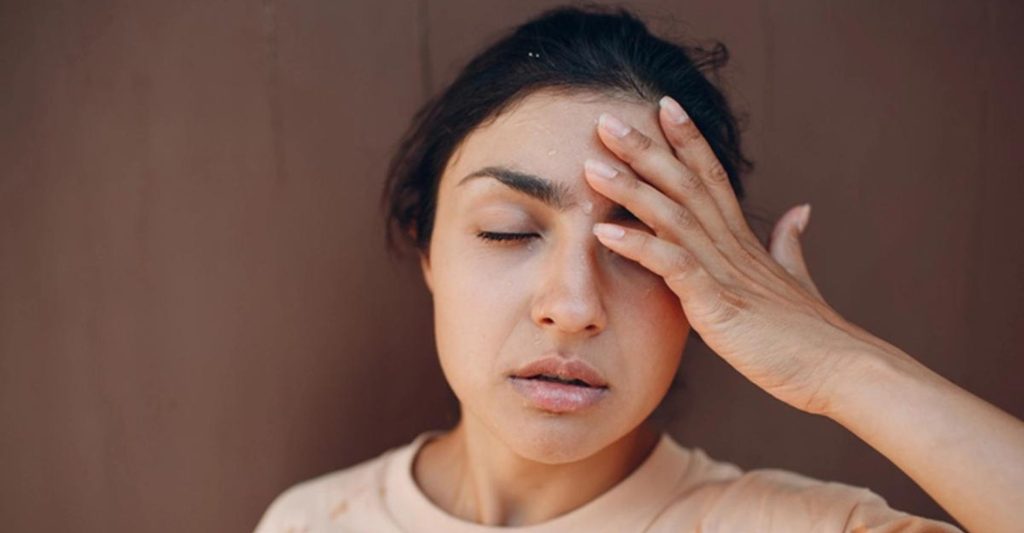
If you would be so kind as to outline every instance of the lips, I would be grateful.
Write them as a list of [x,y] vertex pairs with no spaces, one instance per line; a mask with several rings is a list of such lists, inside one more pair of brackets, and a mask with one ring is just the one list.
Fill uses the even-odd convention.
[[554,381],[548,381],[536,378],[530,379],[509,376],[509,381],[512,389],[526,401],[526,405],[546,414],[567,415],[588,412],[610,394],[609,389],[582,385],[572,385]]
[[573,386],[607,389],[609,385],[599,372],[587,363],[579,359],[568,359],[558,356],[549,356],[534,361],[514,371],[510,376],[516,378],[555,382]]

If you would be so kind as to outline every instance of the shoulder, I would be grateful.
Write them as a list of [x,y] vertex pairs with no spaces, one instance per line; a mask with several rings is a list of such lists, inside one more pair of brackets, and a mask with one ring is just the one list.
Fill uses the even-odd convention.
[[866,488],[833,481],[821,480],[788,470],[765,468],[743,471],[733,464],[712,459],[699,449],[693,449],[691,467],[697,472],[688,472],[688,490],[679,496],[659,519],[659,523],[695,522],[700,531],[829,532],[957,532],[961,530],[949,524],[912,515],[891,508],[882,497]]
[[[745,473],[722,493],[721,510],[727,512],[736,505],[757,506],[761,511],[750,518],[761,523],[786,524],[812,531],[844,531],[956,532],[961,530],[949,524],[909,514],[890,507],[885,499],[867,488],[834,481],[825,481],[794,472],[780,469],[756,469]],[[784,526],[781,530],[795,530]]]
[[254,533],[274,533],[293,530],[300,531],[304,528],[315,530],[327,523],[337,523],[351,516],[350,510],[359,509],[361,517],[384,512],[384,498],[387,467],[391,458],[402,448],[393,448],[373,458],[352,466],[297,483],[279,494],[266,509]]

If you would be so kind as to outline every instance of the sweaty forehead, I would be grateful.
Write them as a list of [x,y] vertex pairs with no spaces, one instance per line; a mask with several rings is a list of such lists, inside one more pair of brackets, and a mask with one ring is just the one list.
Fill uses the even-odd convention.
[[503,165],[565,183],[571,189],[578,190],[583,181],[582,169],[584,161],[589,157],[613,164],[617,159],[599,140],[596,129],[598,118],[602,112],[611,113],[650,137],[657,143],[668,146],[657,122],[657,108],[655,104],[593,93],[560,93],[541,91],[528,96],[490,122],[484,124],[471,132],[450,159],[444,176],[445,186],[451,187],[466,174],[486,166]]

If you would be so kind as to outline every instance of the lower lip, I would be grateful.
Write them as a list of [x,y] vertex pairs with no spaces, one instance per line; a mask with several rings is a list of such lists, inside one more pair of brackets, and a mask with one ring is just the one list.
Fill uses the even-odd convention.
[[535,407],[542,410],[557,413],[568,413],[583,410],[596,404],[606,396],[608,389],[591,387],[578,386],[534,379],[513,377],[509,378],[514,389],[528,400]]

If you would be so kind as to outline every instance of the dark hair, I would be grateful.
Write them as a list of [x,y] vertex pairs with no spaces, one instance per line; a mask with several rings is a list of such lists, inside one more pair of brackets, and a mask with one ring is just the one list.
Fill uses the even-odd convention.
[[386,212],[386,238],[389,251],[395,252],[395,230],[423,254],[427,252],[433,227],[438,183],[451,155],[472,130],[537,90],[591,91],[623,96],[656,103],[665,93],[681,103],[707,140],[728,175],[738,199],[745,197],[740,177],[754,165],[742,155],[737,123],[723,94],[703,75],[706,70],[717,76],[717,72],[729,59],[728,49],[718,41],[709,50],[698,46],[681,46],[653,36],[643,22],[624,8],[559,7],[545,12],[527,22],[473,58],[447,88],[431,99],[416,113],[390,164],[381,203]]

